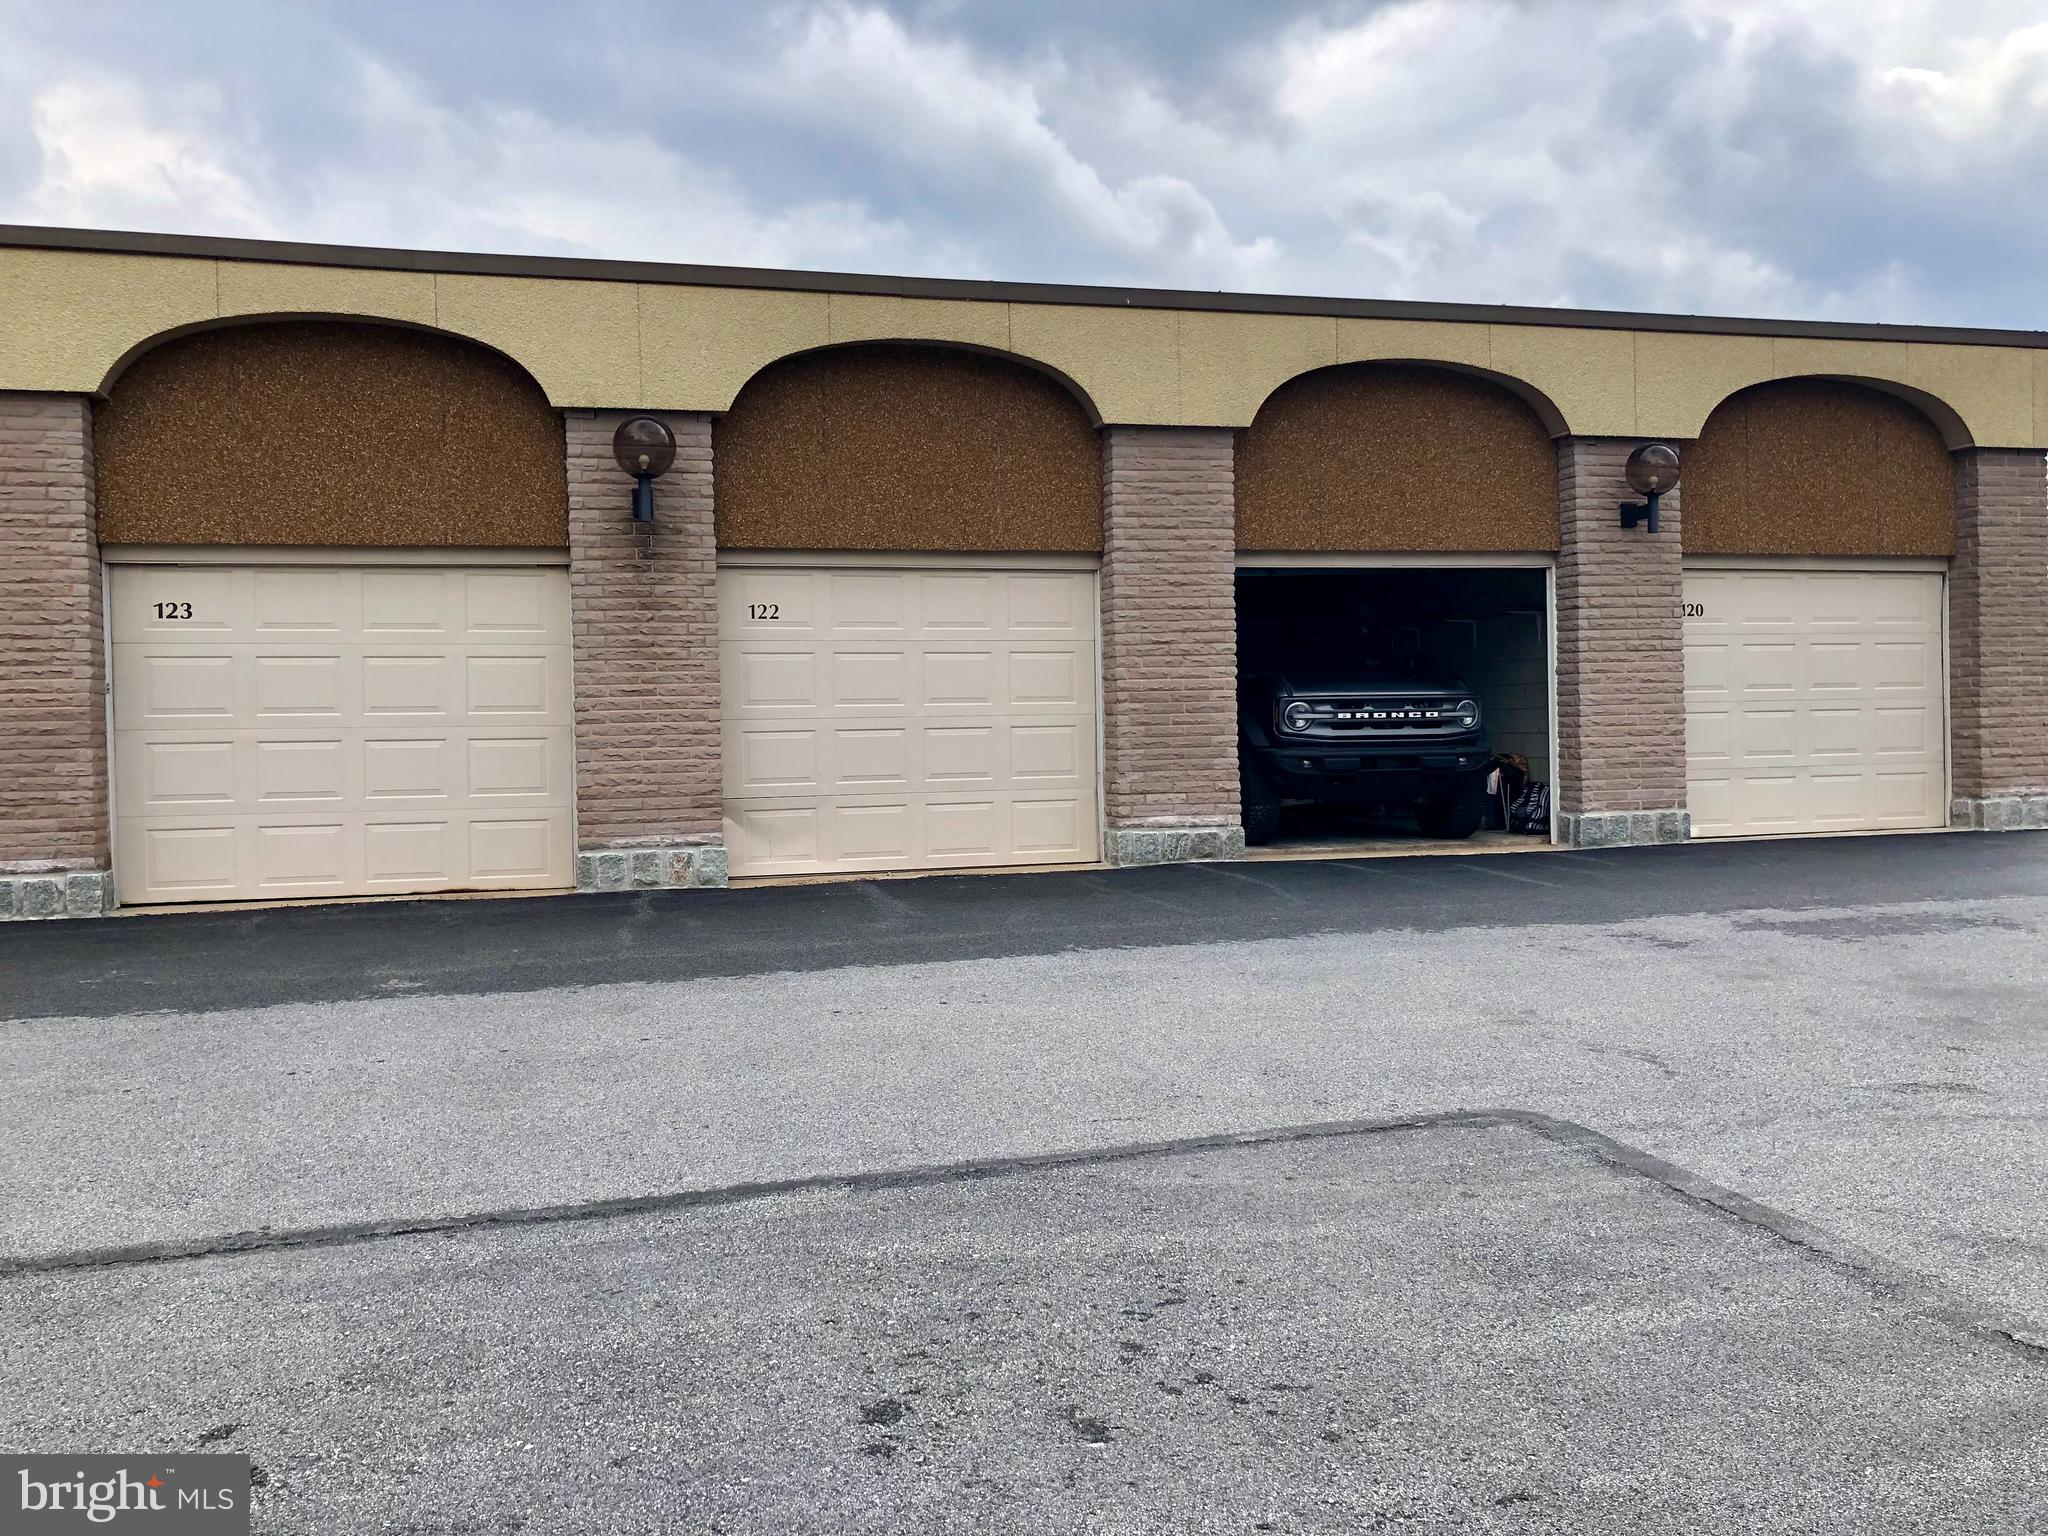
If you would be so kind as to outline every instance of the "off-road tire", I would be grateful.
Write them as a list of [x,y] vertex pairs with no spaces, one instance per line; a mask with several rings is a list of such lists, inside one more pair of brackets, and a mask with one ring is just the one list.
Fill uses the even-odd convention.
[[1456,841],[1469,838],[1479,830],[1484,821],[1485,799],[1483,791],[1476,786],[1460,784],[1425,796],[1416,806],[1415,816],[1422,833],[1431,839]]
[[1248,764],[1241,767],[1241,814],[1246,843],[1252,847],[1269,843],[1278,834],[1282,813],[1282,804],[1256,769]]

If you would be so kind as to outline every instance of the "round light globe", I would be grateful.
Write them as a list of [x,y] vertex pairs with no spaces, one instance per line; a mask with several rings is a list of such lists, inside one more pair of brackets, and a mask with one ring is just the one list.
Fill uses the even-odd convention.
[[621,469],[630,475],[660,476],[673,465],[676,454],[675,438],[669,427],[658,419],[647,416],[634,416],[620,423],[614,434],[613,447],[615,459]]
[[1630,454],[1625,466],[1625,477],[1631,489],[1642,495],[1666,493],[1675,488],[1680,480],[1680,459],[1677,449],[1669,444],[1660,442],[1640,445]]

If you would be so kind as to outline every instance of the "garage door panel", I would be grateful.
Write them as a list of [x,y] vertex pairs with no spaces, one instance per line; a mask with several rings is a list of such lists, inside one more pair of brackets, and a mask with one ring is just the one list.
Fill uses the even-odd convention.
[[813,573],[795,570],[766,571],[726,568],[719,571],[718,588],[721,636],[768,639],[813,640],[818,623],[818,585]]
[[1740,712],[1742,750],[1739,761],[1745,766],[1774,766],[1795,763],[1799,756],[1797,737],[1800,721],[1798,714],[1791,709],[1751,707]]
[[364,716],[375,719],[447,719],[461,713],[456,677],[459,658],[436,654],[417,655],[378,655],[362,657],[360,667]]
[[1867,647],[1854,640],[1811,640],[1803,649],[1806,663],[1805,688],[1814,693],[1860,694],[1869,687],[1870,652]]
[[1939,687],[1940,671],[1937,647],[1928,641],[1888,641],[1879,641],[1872,649],[1875,668],[1874,686],[1878,692],[1924,693]]
[[451,585],[442,572],[371,570],[361,573],[361,625],[365,640],[438,637],[459,630],[460,618],[452,610]]
[[832,808],[827,831],[829,852],[840,862],[898,868],[912,860],[918,845],[914,841],[914,808],[904,799],[882,803],[848,804],[842,801],[829,802]]
[[1051,779],[1078,781],[1085,771],[1092,771],[1092,763],[1084,764],[1082,760],[1082,734],[1079,727],[1070,723],[1032,725],[1014,724],[1009,729],[1011,776],[1016,781],[1043,781]]
[[911,611],[909,577],[895,573],[842,572],[830,575],[828,597],[831,630],[837,637],[866,639],[901,638],[916,626]]
[[[573,842],[566,573],[556,570],[241,567],[204,570],[118,566],[113,574],[117,882],[124,902],[307,896],[479,886],[561,888],[573,883]],[[155,618],[156,604],[208,593],[230,622],[200,639]]]
[[1002,809],[994,799],[972,801],[928,803],[924,807],[924,833],[923,852],[935,859],[974,857],[993,857],[1008,841],[998,829]]
[[356,713],[356,669],[347,665],[341,655],[333,651],[318,654],[258,655],[251,658],[254,713],[261,718],[273,720],[320,720],[337,722]]
[[948,649],[928,650],[922,657],[922,684],[921,701],[927,708],[968,709],[983,712],[997,708],[998,658],[993,650]]
[[563,772],[553,761],[555,744],[545,735],[472,737],[467,740],[467,793],[473,799],[546,801],[557,793]]
[[138,654],[117,658],[115,684],[117,691],[117,724],[175,727],[231,721],[238,713],[238,686],[236,658],[228,653],[196,654],[180,650],[169,654]]
[[1873,814],[1886,825],[1909,827],[1923,825],[1926,805],[1931,797],[1942,792],[1939,777],[1923,770],[1900,772],[1879,772],[1873,776]]
[[902,711],[909,705],[910,659],[905,652],[898,650],[835,649],[831,654],[827,673],[831,684],[825,701],[835,709]]
[[552,686],[550,659],[547,655],[472,655],[461,658],[465,676],[467,713],[471,716],[546,718],[556,691]]
[[[1087,860],[1096,856],[1093,574],[1002,571],[964,567],[905,571],[728,568],[721,573],[722,671],[726,680],[727,840],[735,875]],[[814,593],[815,626],[807,640],[757,613],[801,609]],[[821,687],[807,691],[795,681],[806,665]]]
[[1870,818],[1869,779],[1863,772],[1810,772],[1806,775],[1804,800],[1811,819],[1825,828],[1845,828],[1864,824]]
[[567,815],[533,816],[511,818],[473,817],[468,822],[469,861],[461,877],[466,883],[492,887],[513,884],[535,884],[551,880],[555,847],[566,829]]
[[233,573],[223,570],[165,569],[138,573],[137,579],[118,583],[109,600],[109,623],[116,632],[139,640],[190,641],[222,636],[236,631],[238,593]]
[[1767,628],[1788,629],[1794,627],[1799,606],[1800,576],[1787,574],[1745,573],[1741,577],[1730,580],[1723,589],[1728,621],[1748,630]]
[[438,735],[399,738],[379,737],[362,740],[359,744],[363,775],[363,796],[388,811],[391,802],[445,800],[456,794],[457,786],[451,741]]
[[914,734],[909,725],[892,723],[872,726],[839,726],[831,736],[832,770],[829,781],[835,793],[854,794],[907,789],[913,779],[912,753]]
[[452,868],[450,823],[444,821],[372,823],[365,831],[365,881],[373,887],[384,888],[416,882],[448,879]]
[[1010,629],[1021,638],[1087,641],[1092,635],[1092,608],[1087,601],[1088,587],[1064,577],[1023,575],[1010,578],[1007,587],[1010,606]]
[[922,629],[932,634],[992,636],[1005,628],[1004,579],[992,573],[934,574],[923,576],[918,584],[922,601]]
[[1016,852],[1038,861],[1088,857],[1094,836],[1090,803],[1079,797],[1057,798],[1018,798],[1012,803],[1012,843]]
[[752,726],[729,730],[725,769],[725,790],[727,797],[819,790],[820,786],[820,730],[810,726],[793,726],[782,728]]
[[1694,834],[1700,837],[1940,826],[1946,821],[1944,665],[1940,574],[1843,570],[1795,572],[1723,571],[1686,573],[1687,731],[1689,798]]
[[1866,708],[1853,707],[1815,707],[1806,712],[1801,723],[1804,727],[1798,755],[1808,761],[1860,759],[1872,748],[1871,717]]
[[1868,623],[1869,584],[1861,573],[1844,573],[1837,575],[1810,574],[1804,578],[1804,605],[1802,626],[1810,631],[1825,631],[1831,629],[1860,629]]
[[337,805],[349,798],[344,743],[339,738],[324,740],[262,740],[253,743],[254,802],[259,808],[305,808],[316,804]]
[[253,630],[265,637],[311,638],[355,632],[361,620],[353,583],[344,592],[345,573],[338,571],[255,570],[249,576],[253,605]]
[[467,638],[476,641],[542,640],[554,633],[549,600],[551,589],[548,573],[538,571],[466,573],[461,579]]
[[1798,649],[1788,641],[1778,639],[1766,640],[1744,640],[1738,647],[1734,691],[1744,697],[1792,694],[1800,686]]
[[231,739],[163,739],[141,740],[134,751],[126,755],[121,766],[127,771],[117,779],[117,796],[122,804],[176,813],[207,806],[233,806],[238,801],[236,745]]
[[972,785],[993,785],[1004,775],[1003,728],[991,721],[951,725],[925,724],[921,731],[924,754],[923,777],[928,784],[945,790]]
[[819,681],[821,656],[810,650],[777,649],[745,650],[729,647],[722,648],[723,696],[729,707],[736,704],[741,717],[769,711],[785,713],[815,709],[820,701]]
[[233,824],[203,824],[191,826],[150,826],[139,832],[129,851],[144,865],[148,887],[168,894],[169,899],[203,900],[236,894],[239,873],[238,832]]
[[1725,702],[1731,691],[1731,663],[1730,648],[1725,642],[1704,643],[1693,640],[1689,634],[1684,648],[1685,692],[1689,703]]
[[1875,626],[1938,632],[1940,625],[1940,583],[1921,575],[1897,574],[1877,574],[1867,578],[1870,595],[1871,621]]
[[1874,755],[1881,759],[1889,757],[1908,757],[1923,760],[1931,759],[1940,753],[1940,719],[1933,709],[1924,705],[1888,706],[1875,707],[1871,712],[1871,742]]
[[339,821],[325,820],[311,823],[263,822],[252,827],[257,887],[275,894],[286,887],[294,895],[316,888],[323,892],[340,892],[348,886],[347,856],[349,839],[346,828]]
[[1082,673],[1083,659],[1077,648],[1063,647],[1056,649],[1014,649],[1010,652],[1008,703],[1012,709],[1079,708],[1093,681]]

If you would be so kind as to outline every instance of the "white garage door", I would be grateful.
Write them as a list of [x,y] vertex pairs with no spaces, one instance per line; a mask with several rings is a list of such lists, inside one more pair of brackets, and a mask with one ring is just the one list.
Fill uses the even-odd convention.
[[724,706],[726,835],[733,874],[745,875],[1077,862],[1097,858],[1094,574],[1086,571],[727,566],[719,575]]
[[1688,568],[1684,579],[1689,807],[1695,837],[1938,827],[1946,824],[1944,578],[1937,572],[1812,569],[1757,570]]
[[553,568],[114,566],[109,599],[113,647],[116,877],[121,900],[134,903],[391,893],[470,888],[553,888],[574,884],[567,572]]

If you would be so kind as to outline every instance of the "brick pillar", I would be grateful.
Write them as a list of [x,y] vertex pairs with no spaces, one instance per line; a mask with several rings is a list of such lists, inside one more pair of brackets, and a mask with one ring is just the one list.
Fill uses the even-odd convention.
[[1659,534],[1619,527],[1619,506],[1637,498],[1627,486],[1622,469],[1635,441],[1568,437],[1558,441],[1561,542],[1556,574],[1558,742],[1557,786],[1560,840],[1576,847],[1684,841],[1689,835],[1683,685],[1681,512],[1678,492],[1662,497]]
[[1958,454],[1957,541],[1949,583],[1951,713],[1952,825],[1992,830],[2048,826],[2048,605],[2048,460],[2040,449],[1975,449]]
[[722,831],[722,776],[711,421],[705,414],[663,414],[677,439],[677,462],[655,485],[656,517],[651,554],[642,554],[642,536],[630,516],[631,481],[615,464],[610,441],[623,412],[571,411],[566,421],[579,853],[578,884],[585,889],[725,885],[726,859]]
[[103,613],[89,401],[81,396],[0,392],[0,918],[98,914],[108,901],[108,782]]
[[1234,435],[1227,429],[1108,427],[1103,432],[1104,555],[1100,585],[1103,691],[1105,857],[1113,864],[1143,864],[1243,856],[1236,744]]

